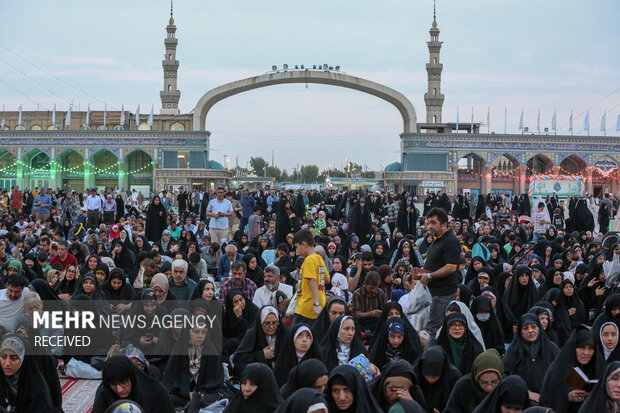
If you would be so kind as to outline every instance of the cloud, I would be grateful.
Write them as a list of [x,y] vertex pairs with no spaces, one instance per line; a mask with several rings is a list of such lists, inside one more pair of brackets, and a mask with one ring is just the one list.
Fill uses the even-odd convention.
[[113,57],[97,56],[60,56],[56,55],[49,58],[49,63],[60,66],[76,66],[80,65],[93,66],[120,66],[125,64],[125,63]]
[[620,74],[620,71],[614,68],[607,65],[601,64],[587,64],[583,61],[578,59],[574,59],[566,62],[563,66],[571,70],[581,73],[591,75],[616,76]]

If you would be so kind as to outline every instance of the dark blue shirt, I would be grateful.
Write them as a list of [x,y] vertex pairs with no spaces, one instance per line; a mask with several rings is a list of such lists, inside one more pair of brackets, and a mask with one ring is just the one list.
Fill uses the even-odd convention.
[[256,203],[254,199],[251,195],[247,195],[249,196],[241,196],[240,200],[239,201],[243,209],[242,210],[242,217],[244,218],[248,218],[252,215],[254,207],[255,207]]

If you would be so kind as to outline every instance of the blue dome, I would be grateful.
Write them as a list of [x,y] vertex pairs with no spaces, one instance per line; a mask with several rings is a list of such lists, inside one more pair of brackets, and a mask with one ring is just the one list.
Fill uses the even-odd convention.
[[395,162],[390,164],[385,167],[384,171],[388,172],[393,171],[391,172],[402,171],[401,165],[399,162]]
[[213,160],[209,160],[208,162],[207,169],[211,169],[220,170],[224,169],[222,165],[218,162]]

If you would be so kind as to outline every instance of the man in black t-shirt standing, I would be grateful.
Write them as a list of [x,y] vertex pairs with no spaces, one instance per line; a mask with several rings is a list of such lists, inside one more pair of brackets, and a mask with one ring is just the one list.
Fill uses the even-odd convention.
[[423,284],[427,285],[432,297],[432,301],[427,329],[431,337],[430,345],[434,341],[437,330],[441,327],[445,316],[446,309],[450,302],[456,298],[458,283],[458,266],[461,256],[461,249],[460,242],[448,225],[448,214],[441,208],[432,208],[427,215],[429,229],[434,239],[428,248],[424,268],[416,278],[421,280]]

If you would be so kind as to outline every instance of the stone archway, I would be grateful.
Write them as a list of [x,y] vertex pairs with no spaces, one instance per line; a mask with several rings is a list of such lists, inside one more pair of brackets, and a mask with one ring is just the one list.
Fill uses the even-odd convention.
[[251,90],[274,85],[298,83],[302,84],[306,83],[332,85],[357,90],[372,95],[384,100],[396,107],[403,119],[403,133],[416,133],[416,115],[414,107],[407,97],[395,90],[383,85],[364,79],[337,72],[313,70],[285,71],[266,74],[229,83],[211,90],[201,97],[193,111],[193,130],[205,130],[207,114],[214,105],[224,99]]

